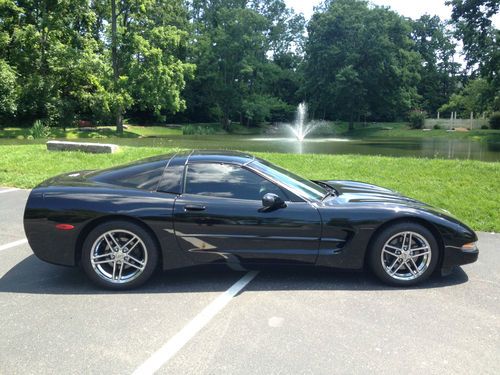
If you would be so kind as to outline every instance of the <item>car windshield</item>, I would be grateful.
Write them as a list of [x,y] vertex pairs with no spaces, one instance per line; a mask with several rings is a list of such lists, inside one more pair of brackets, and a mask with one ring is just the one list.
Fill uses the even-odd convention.
[[320,186],[309,180],[303,178],[280,167],[261,159],[257,159],[249,164],[250,166],[274,179],[281,182],[287,186],[293,191],[297,192],[302,196],[310,200],[320,200],[328,194],[328,191]]

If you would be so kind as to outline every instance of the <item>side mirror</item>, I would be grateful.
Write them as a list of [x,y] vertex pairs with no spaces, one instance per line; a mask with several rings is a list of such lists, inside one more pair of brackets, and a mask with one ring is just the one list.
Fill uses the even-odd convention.
[[263,207],[271,209],[278,208],[282,208],[286,207],[286,205],[282,198],[281,199],[278,195],[271,193],[266,193],[262,198],[262,203]]

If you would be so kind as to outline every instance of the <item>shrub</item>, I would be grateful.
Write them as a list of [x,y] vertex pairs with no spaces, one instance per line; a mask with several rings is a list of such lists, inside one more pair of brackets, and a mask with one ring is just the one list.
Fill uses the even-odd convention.
[[489,121],[491,129],[496,129],[496,130],[500,129],[500,112],[494,112],[490,117]]
[[435,124],[433,128],[433,129],[437,130],[441,129],[441,128],[440,124]]
[[41,138],[47,138],[50,134],[50,128],[41,120],[36,120],[33,125],[29,130],[28,134],[34,138],[34,139]]
[[481,129],[485,130],[489,129],[489,126],[487,125],[483,125],[482,124]]
[[272,96],[255,94],[242,101],[243,117],[247,126],[256,126],[264,123],[267,121],[283,121],[292,118],[295,111],[294,107],[287,104],[277,98]]
[[416,110],[409,112],[409,114],[408,119],[410,123],[411,128],[416,129],[420,129],[424,126],[426,115],[424,111]]
[[216,128],[211,126],[191,125],[187,125],[183,127],[182,132],[183,130],[183,135],[211,135],[216,134],[217,130]]

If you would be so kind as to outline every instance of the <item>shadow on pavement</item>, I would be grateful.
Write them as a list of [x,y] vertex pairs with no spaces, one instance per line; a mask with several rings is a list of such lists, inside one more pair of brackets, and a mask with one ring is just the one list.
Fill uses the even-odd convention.
[[[145,286],[129,291],[118,292],[105,290],[93,285],[86,277],[82,270],[78,268],[66,268],[45,263],[31,255],[10,269],[0,280],[0,293],[57,294],[97,294],[122,293],[126,294],[212,292],[224,291],[245,273],[233,271],[224,266],[199,266],[164,272],[158,272]],[[346,290],[359,291],[376,290],[397,291],[402,289],[387,286],[381,283],[368,272],[350,272],[333,270],[324,268],[304,267],[305,268],[275,268],[262,270],[258,277],[245,289],[251,291],[314,290],[334,291],[339,290]],[[447,287],[461,284],[468,281],[468,277],[461,267],[457,267],[452,274],[446,277],[442,277],[435,275],[421,285],[410,289],[423,289]]]

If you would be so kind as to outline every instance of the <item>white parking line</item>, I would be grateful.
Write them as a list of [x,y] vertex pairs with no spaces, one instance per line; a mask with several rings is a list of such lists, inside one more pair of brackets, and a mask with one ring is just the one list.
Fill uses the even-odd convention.
[[16,188],[9,188],[11,189],[0,190],[0,194],[11,192],[20,190]]
[[253,280],[258,273],[257,271],[251,271],[244,276],[218,297],[206,307],[192,320],[158,350],[134,371],[133,375],[140,375],[153,374],[163,366],[188,342],[224,308],[231,300],[235,296],[251,281]]
[[28,242],[27,239],[20,239],[22,240],[13,241],[15,242],[8,243],[4,245],[0,245],[0,251],[9,249],[26,243]]

